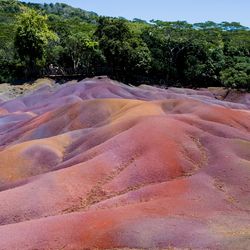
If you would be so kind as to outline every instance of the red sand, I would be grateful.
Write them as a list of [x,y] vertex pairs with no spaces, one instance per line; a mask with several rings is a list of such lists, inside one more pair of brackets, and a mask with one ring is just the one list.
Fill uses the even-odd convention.
[[250,249],[250,95],[246,94],[236,103],[221,101],[215,98],[214,91],[205,90],[171,89],[165,90],[147,86],[130,87],[105,79],[88,79],[76,84],[67,84],[56,90],[46,88],[42,88],[27,96],[0,103],[0,250],[29,249],[149,249]]

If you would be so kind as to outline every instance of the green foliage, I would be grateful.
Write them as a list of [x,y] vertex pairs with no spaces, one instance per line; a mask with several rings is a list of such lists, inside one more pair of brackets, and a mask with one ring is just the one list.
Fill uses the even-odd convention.
[[119,80],[127,82],[139,83],[150,82],[168,85],[195,87],[220,86],[249,89],[250,29],[236,22],[227,22],[217,23],[210,21],[203,23],[190,24],[185,21],[169,22],[158,20],[153,20],[149,22],[136,18],[131,21],[121,18],[100,17],[95,13],[75,8],[63,3],[49,4],[22,3],[16,0],[0,0],[0,82],[11,81],[19,78],[25,72],[27,77],[42,75],[79,75],[83,77],[104,74]]
[[21,6],[18,0],[0,0],[0,12],[9,13],[16,13],[20,12],[21,8]]
[[74,8],[68,5],[63,3],[49,4],[44,4],[28,3],[27,6],[31,8],[36,10],[43,11],[47,14],[49,15],[52,14],[59,16],[64,19],[69,19],[77,17],[78,18],[82,21],[84,21],[92,23],[96,23],[97,18],[98,20],[98,16],[96,13],[83,10],[78,8]]
[[25,64],[32,74],[35,73],[36,69],[39,64],[42,64],[44,59],[46,46],[50,40],[56,40],[57,38],[56,34],[49,30],[47,23],[47,16],[40,15],[34,10],[30,9],[26,9],[18,18],[18,24],[16,32],[15,41],[15,46],[17,53],[19,57]]
[[65,51],[68,56],[70,56],[71,60],[73,64],[73,68],[74,72],[79,73],[83,70],[87,72],[91,71],[92,62],[93,64],[93,59],[97,57],[98,54],[100,54],[99,47],[99,43],[93,40],[90,36],[85,33],[81,32],[77,32],[79,33],[70,34],[66,40],[66,44]]
[[128,26],[125,20],[121,19],[114,19],[101,17],[95,34],[98,40],[99,40],[100,46],[107,60],[108,65],[114,70],[125,70],[126,66],[125,63],[128,58],[129,44],[128,40],[132,37]]
[[147,74],[150,67],[151,59],[151,55],[150,51],[145,43],[140,39],[139,34],[131,29],[127,20],[119,18],[119,19],[101,17],[99,20],[98,26],[95,34],[100,42],[100,47],[102,50],[107,61],[107,63],[112,72],[118,79],[120,74],[125,77],[138,74]]
[[235,64],[228,68],[222,70],[220,74],[221,74],[221,79],[225,87],[241,89],[246,89],[250,90],[250,58],[240,57],[236,57],[234,61],[236,63]]

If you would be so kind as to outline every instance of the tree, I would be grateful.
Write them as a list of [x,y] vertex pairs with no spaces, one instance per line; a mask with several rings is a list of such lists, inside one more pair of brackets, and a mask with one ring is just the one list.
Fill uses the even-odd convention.
[[70,56],[71,60],[72,60],[74,73],[79,73],[84,71],[88,73],[90,71],[93,60],[92,60],[98,53],[100,56],[99,46],[98,42],[94,41],[88,34],[81,32],[80,32],[69,35],[66,41],[67,42],[66,49],[66,53]]
[[[150,67],[151,61],[151,54],[145,42],[143,42],[140,36],[140,33],[134,30],[135,26],[130,26],[127,20],[121,18],[117,19],[101,17],[95,34],[100,42],[100,47],[103,51],[109,67],[112,69],[112,75],[121,80],[130,79],[132,75],[141,74],[147,74]],[[142,24],[143,26],[146,24]]]
[[50,40],[56,40],[57,38],[56,34],[49,30],[47,23],[47,16],[40,15],[39,13],[32,9],[26,9],[20,16],[18,19],[18,24],[15,37],[15,45],[16,51],[19,57],[24,63],[27,71],[27,75],[34,76],[38,73],[38,66],[43,63],[46,47]]
[[95,13],[71,7],[66,4],[46,4],[26,3],[16,0],[0,0],[0,82],[9,81],[22,77],[25,70],[26,77],[49,74],[61,75],[80,74],[84,77],[96,74],[105,74],[121,81],[138,83],[145,82],[156,82],[169,85],[194,87],[223,86],[237,88],[249,88],[250,29],[235,22],[227,22],[217,23],[210,21],[203,23],[190,24],[185,21],[169,22],[158,20],[153,20],[149,22],[136,18],[132,21],[121,18],[100,17]]
[[18,13],[20,10],[20,4],[18,0],[1,0],[0,3],[0,10],[1,12],[10,13]]
[[224,86],[226,87],[240,89],[245,89],[250,90],[250,60],[249,58],[241,57],[236,57],[234,60],[234,65],[231,65],[231,67],[224,69],[220,72],[221,79]]
[[128,59],[127,64],[128,62],[128,71],[134,74],[142,74],[146,75],[148,72],[151,66],[151,53],[146,44],[142,40],[137,37],[133,37],[127,42],[129,42],[128,55]]

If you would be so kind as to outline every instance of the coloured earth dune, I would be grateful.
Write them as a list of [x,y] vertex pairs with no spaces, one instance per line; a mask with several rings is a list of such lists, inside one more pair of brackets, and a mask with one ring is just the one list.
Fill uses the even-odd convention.
[[105,78],[95,78],[55,87],[47,84],[28,94],[6,101],[3,97],[0,103],[0,250],[83,249],[250,249],[250,93],[226,99],[217,98],[216,90],[203,89],[199,90],[170,88],[164,89],[143,85],[139,87],[128,86]]

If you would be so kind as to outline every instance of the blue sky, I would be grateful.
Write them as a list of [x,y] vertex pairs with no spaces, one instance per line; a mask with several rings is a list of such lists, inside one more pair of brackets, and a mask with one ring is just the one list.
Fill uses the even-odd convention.
[[22,0],[26,2],[44,3],[57,2],[63,2],[76,7],[79,7],[86,10],[94,11],[100,15],[115,16],[121,16],[132,20],[135,17],[147,20],[156,19],[171,21],[181,20],[185,20],[191,23],[200,22],[209,20],[217,22],[228,21],[234,21],[239,22],[244,25],[250,27],[250,0],[81,0],[39,0]]

